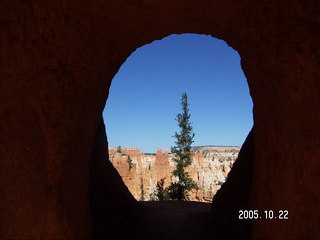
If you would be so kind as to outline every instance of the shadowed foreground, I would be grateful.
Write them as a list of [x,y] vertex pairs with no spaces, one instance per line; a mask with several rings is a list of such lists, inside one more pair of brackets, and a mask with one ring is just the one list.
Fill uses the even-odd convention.
[[[117,173],[115,168],[106,168],[105,164],[113,165],[104,159],[108,159],[107,143],[104,124],[101,120],[95,139],[91,162],[90,196],[91,208],[93,215],[93,239],[100,240],[110,239],[143,240],[175,240],[182,239],[187,240],[226,239],[235,236],[239,240],[239,231],[234,235],[230,235],[232,226],[225,219],[225,215],[217,210],[213,215],[211,210],[212,204],[200,202],[169,201],[153,202],[145,201],[139,202],[135,201],[129,191],[122,191],[127,189]],[[122,201],[112,201],[109,195],[115,196]],[[112,176],[118,181],[110,182],[108,177]],[[119,183],[117,188],[112,187],[115,183]],[[241,197],[237,195],[234,197],[239,200]],[[114,189],[113,193],[107,190]],[[231,214],[231,220],[235,217]],[[240,162],[238,161],[237,167]]]
[[187,240],[208,239],[213,239],[218,227],[212,223],[212,217],[210,220],[210,210],[211,204],[198,202],[141,202],[146,211],[133,225],[134,226],[131,230],[131,235],[132,239],[161,239],[165,240],[170,239],[174,240],[181,239]]

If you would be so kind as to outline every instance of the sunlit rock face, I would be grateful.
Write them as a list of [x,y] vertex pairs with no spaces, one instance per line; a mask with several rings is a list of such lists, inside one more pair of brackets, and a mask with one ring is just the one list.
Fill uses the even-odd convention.
[[[122,148],[120,152],[115,149],[109,149],[109,159],[118,171],[124,182],[130,191],[137,200],[152,200],[152,195],[156,189],[157,182],[164,178],[164,187],[168,187],[170,183],[176,181],[171,172],[175,169],[174,155],[160,149],[154,154],[147,154],[141,153],[139,149],[135,148]],[[192,149],[192,162],[190,166],[185,169],[200,189],[189,192],[189,200],[194,201],[211,202],[214,195],[223,183],[224,183],[231,168],[238,155],[240,147],[196,147]]]
[[[252,228],[249,237],[264,239],[319,239],[320,233],[319,221],[320,203],[319,197],[320,119],[319,1],[277,0],[264,1],[236,0],[217,1],[209,0],[177,0],[147,1],[143,0],[125,1],[121,0],[89,1],[24,1],[13,0],[0,2],[1,37],[0,92],[1,125],[0,144],[0,172],[1,206],[0,231],[1,239],[90,239],[92,219],[88,201],[89,167],[95,137],[112,79],[126,59],[136,48],[175,33],[192,33],[207,34],[224,40],[240,54],[242,67],[248,82],[254,105],[254,156],[252,170],[252,182],[248,204],[250,209],[274,210],[287,209],[289,213],[289,221],[252,221]],[[120,215],[119,208],[106,208],[105,216]],[[117,182],[119,178],[109,177],[110,182]],[[116,202],[122,200],[115,196],[109,196]],[[122,208],[129,207],[125,200]],[[221,195],[228,202],[228,195]],[[109,185],[115,188],[121,184]],[[105,218],[107,222],[113,219]]]

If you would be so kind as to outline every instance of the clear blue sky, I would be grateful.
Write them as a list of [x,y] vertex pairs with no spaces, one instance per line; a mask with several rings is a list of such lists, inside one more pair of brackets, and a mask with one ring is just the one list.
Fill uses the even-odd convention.
[[181,112],[181,93],[186,92],[189,98],[189,107],[195,134],[193,146],[212,145],[224,145],[241,146],[253,124],[252,109],[252,100],[250,96],[247,81],[240,66],[240,58],[238,53],[221,40],[206,35],[190,34],[171,35],[163,39],[144,46],[134,51],[122,66],[112,82],[108,99],[106,104],[107,108],[103,114],[109,143],[109,147],[115,147],[120,145],[124,147],[138,147],[144,152],[154,153],[157,148],[170,149],[174,144],[173,134],[179,129],[175,119],[177,114]]

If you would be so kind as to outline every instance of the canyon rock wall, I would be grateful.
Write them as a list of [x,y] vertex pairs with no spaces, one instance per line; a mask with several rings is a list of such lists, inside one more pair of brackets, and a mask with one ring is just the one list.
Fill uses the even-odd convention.
[[[164,178],[165,183],[164,187],[168,186],[176,179],[172,176],[172,172],[175,168],[175,164],[172,158],[175,157],[166,150],[158,149],[155,154],[147,154],[141,153],[139,149],[135,148],[121,148],[121,152],[112,147],[109,151],[109,158],[114,167],[117,169],[124,182],[134,197],[138,200],[152,200],[152,195],[156,189],[157,182]],[[238,155],[240,147],[219,147],[210,146],[206,147],[193,147],[192,162],[186,169],[190,176],[197,184],[199,189],[190,191],[189,200],[194,201],[211,202],[214,195],[223,183],[224,183],[231,168]]]

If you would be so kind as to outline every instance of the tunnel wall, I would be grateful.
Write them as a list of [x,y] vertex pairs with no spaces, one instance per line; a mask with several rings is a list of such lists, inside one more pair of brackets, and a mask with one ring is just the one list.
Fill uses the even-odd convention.
[[251,130],[242,146],[237,159],[233,165],[231,170],[227,176],[227,180],[214,196],[211,208],[211,215],[212,221],[219,226],[219,231],[218,235],[220,239],[246,239],[250,238],[252,221],[249,219],[239,219],[240,214],[239,213],[240,210],[250,210],[250,193],[252,185],[252,170],[254,159],[254,126]]
[[125,185],[117,171],[109,160],[108,151],[108,146],[105,128],[102,115],[99,124],[97,128],[92,149],[92,153],[90,161],[89,199],[92,217],[92,235],[93,239],[130,239],[130,231],[129,233],[130,225],[135,222],[134,218],[140,214],[143,210]]
[[289,221],[252,221],[252,238],[319,238],[319,215],[320,210],[319,195],[320,120],[319,31],[319,2],[315,0],[299,1],[273,0],[269,1],[205,0],[149,1],[145,0],[67,1],[31,1],[5,0],[0,2],[1,38],[0,124],[1,128],[0,144],[1,162],[0,175],[1,207],[0,228],[1,238],[85,239],[90,237],[92,220],[88,200],[89,166],[96,131],[107,96],[111,80],[127,57],[138,47],[174,33],[195,33],[208,34],[224,40],[240,54],[242,67],[247,79],[254,104],[255,142],[255,155],[249,207],[253,209],[266,210],[285,209],[289,211]]

